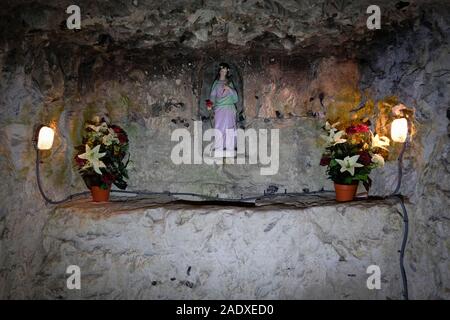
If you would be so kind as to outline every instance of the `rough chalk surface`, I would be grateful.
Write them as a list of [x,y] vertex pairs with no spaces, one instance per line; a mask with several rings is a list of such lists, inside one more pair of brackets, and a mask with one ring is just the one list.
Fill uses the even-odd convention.
[[[35,298],[162,299],[303,299],[307,298],[344,299],[400,299],[402,290],[399,270],[398,251],[401,239],[402,225],[395,203],[362,201],[349,204],[330,204],[326,206],[303,208],[273,206],[255,207],[225,207],[182,204],[160,204],[148,203],[144,200],[133,202],[114,202],[104,205],[80,200],[75,203],[57,208],[45,224],[43,242],[45,258],[34,287]],[[81,290],[67,290],[66,285],[66,267],[77,264],[81,270]],[[366,268],[374,264],[381,268],[381,290],[369,290],[366,285],[367,277]]]

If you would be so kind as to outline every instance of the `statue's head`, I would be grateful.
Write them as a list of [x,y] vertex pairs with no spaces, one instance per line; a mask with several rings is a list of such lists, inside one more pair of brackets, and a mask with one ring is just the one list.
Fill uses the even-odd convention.
[[227,63],[223,62],[222,61],[219,65],[218,73],[216,78],[219,78],[221,76],[225,76],[227,79],[231,77],[230,71],[230,67]]

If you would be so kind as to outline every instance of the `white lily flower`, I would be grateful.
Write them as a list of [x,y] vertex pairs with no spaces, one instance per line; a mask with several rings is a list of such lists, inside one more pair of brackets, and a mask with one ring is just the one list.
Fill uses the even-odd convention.
[[385,163],[384,159],[381,155],[377,154],[375,154],[371,157],[371,161],[378,167],[383,167]]
[[103,157],[106,153],[99,153],[100,145],[98,145],[92,149],[86,144],[86,152],[77,156],[81,159],[87,160],[89,162],[82,169],[86,168],[93,167],[94,171],[99,174],[101,175],[102,173],[99,168],[105,168],[106,166],[103,162],[99,160],[99,159]]
[[100,119],[101,120],[99,116],[94,116],[92,119],[93,122],[96,123],[100,123]]
[[85,126],[92,129],[96,132],[101,132],[108,131],[108,124],[107,126],[106,122],[102,122],[99,126],[91,125],[90,125]]
[[371,132],[372,140],[372,148],[378,147],[383,149],[388,150],[386,147],[389,146],[390,142],[390,139],[385,136],[379,136],[377,133],[374,137],[372,133]]
[[115,142],[118,143],[119,143],[119,139],[118,139],[116,134],[113,129],[108,129],[109,132],[108,135],[103,136],[102,141],[102,143],[108,146]]
[[345,131],[340,130],[342,131],[335,132],[335,129],[331,129],[328,136],[322,135],[322,138],[326,141],[327,145],[334,145],[346,142],[347,141],[346,139],[342,139],[342,137],[345,133]]
[[347,139],[343,139],[341,138],[345,133],[345,131],[341,131],[343,130],[336,132],[338,133],[333,134],[334,145],[337,144],[343,143],[347,141]]
[[336,126],[340,124],[340,122],[337,122],[331,125],[328,121],[327,121],[325,125],[325,129],[328,130],[332,130],[337,131]]
[[359,155],[356,155],[351,157],[347,156],[342,160],[340,159],[336,159],[336,160],[341,167],[340,172],[343,172],[348,171],[353,177],[356,166],[357,167],[363,167],[363,165],[356,162],[359,158]]

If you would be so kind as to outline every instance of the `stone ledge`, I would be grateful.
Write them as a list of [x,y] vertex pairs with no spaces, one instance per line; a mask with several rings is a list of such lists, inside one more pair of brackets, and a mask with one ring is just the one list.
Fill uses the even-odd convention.
[[[37,280],[35,295],[41,298],[201,299],[399,299],[402,295],[398,261],[402,224],[392,200],[372,200],[298,208],[286,201],[283,206],[273,203],[258,207],[203,205],[182,202],[167,198],[126,200],[118,199],[106,204],[96,204],[82,199],[57,207],[45,225],[43,245],[47,257]],[[66,290],[66,267],[72,264],[81,266],[82,290]],[[383,276],[381,290],[368,290],[366,268],[373,264],[379,265]]]
[[207,208],[211,210],[215,208],[234,207],[238,207],[249,208],[253,207],[263,211],[279,208],[288,209],[305,209],[320,206],[320,207],[333,206],[339,208],[343,206],[349,207],[358,206],[372,207],[373,206],[390,206],[396,204],[396,200],[391,198],[373,197],[343,203],[335,201],[335,197],[334,193],[316,193],[296,195],[285,195],[281,193],[280,194],[268,195],[257,199],[247,200],[235,200],[209,199],[191,196],[164,195],[144,196],[112,196],[109,202],[97,203],[92,202],[89,198],[74,200],[58,206],[56,211],[63,210],[67,210],[75,214],[79,213],[88,214],[93,217],[105,217],[120,214],[128,213],[138,210],[164,207],[171,210],[182,209],[190,209]]

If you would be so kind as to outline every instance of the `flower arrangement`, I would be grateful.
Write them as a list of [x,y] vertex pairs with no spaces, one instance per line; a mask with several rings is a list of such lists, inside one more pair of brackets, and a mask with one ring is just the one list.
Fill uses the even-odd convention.
[[75,147],[76,151],[75,160],[76,167],[83,178],[88,188],[99,187],[102,189],[109,189],[113,183],[120,189],[126,189],[127,185],[126,179],[128,179],[127,166],[129,162],[128,142],[129,142],[127,134],[122,128],[116,125],[110,125],[103,119],[98,119],[86,123],[81,145]]
[[322,136],[326,143],[325,150],[320,161],[320,165],[327,166],[327,172],[329,179],[340,185],[357,185],[360,180],[368,192],[371,184],[370,174],[372,169],[384,166],[384,161],[388,154],[389,139],[384,136],[374,135],[366,123],[362,123],[354,124],[348,127],[342,127],[339,122],[332,124],[326,122],[324,129],[328,134]]

